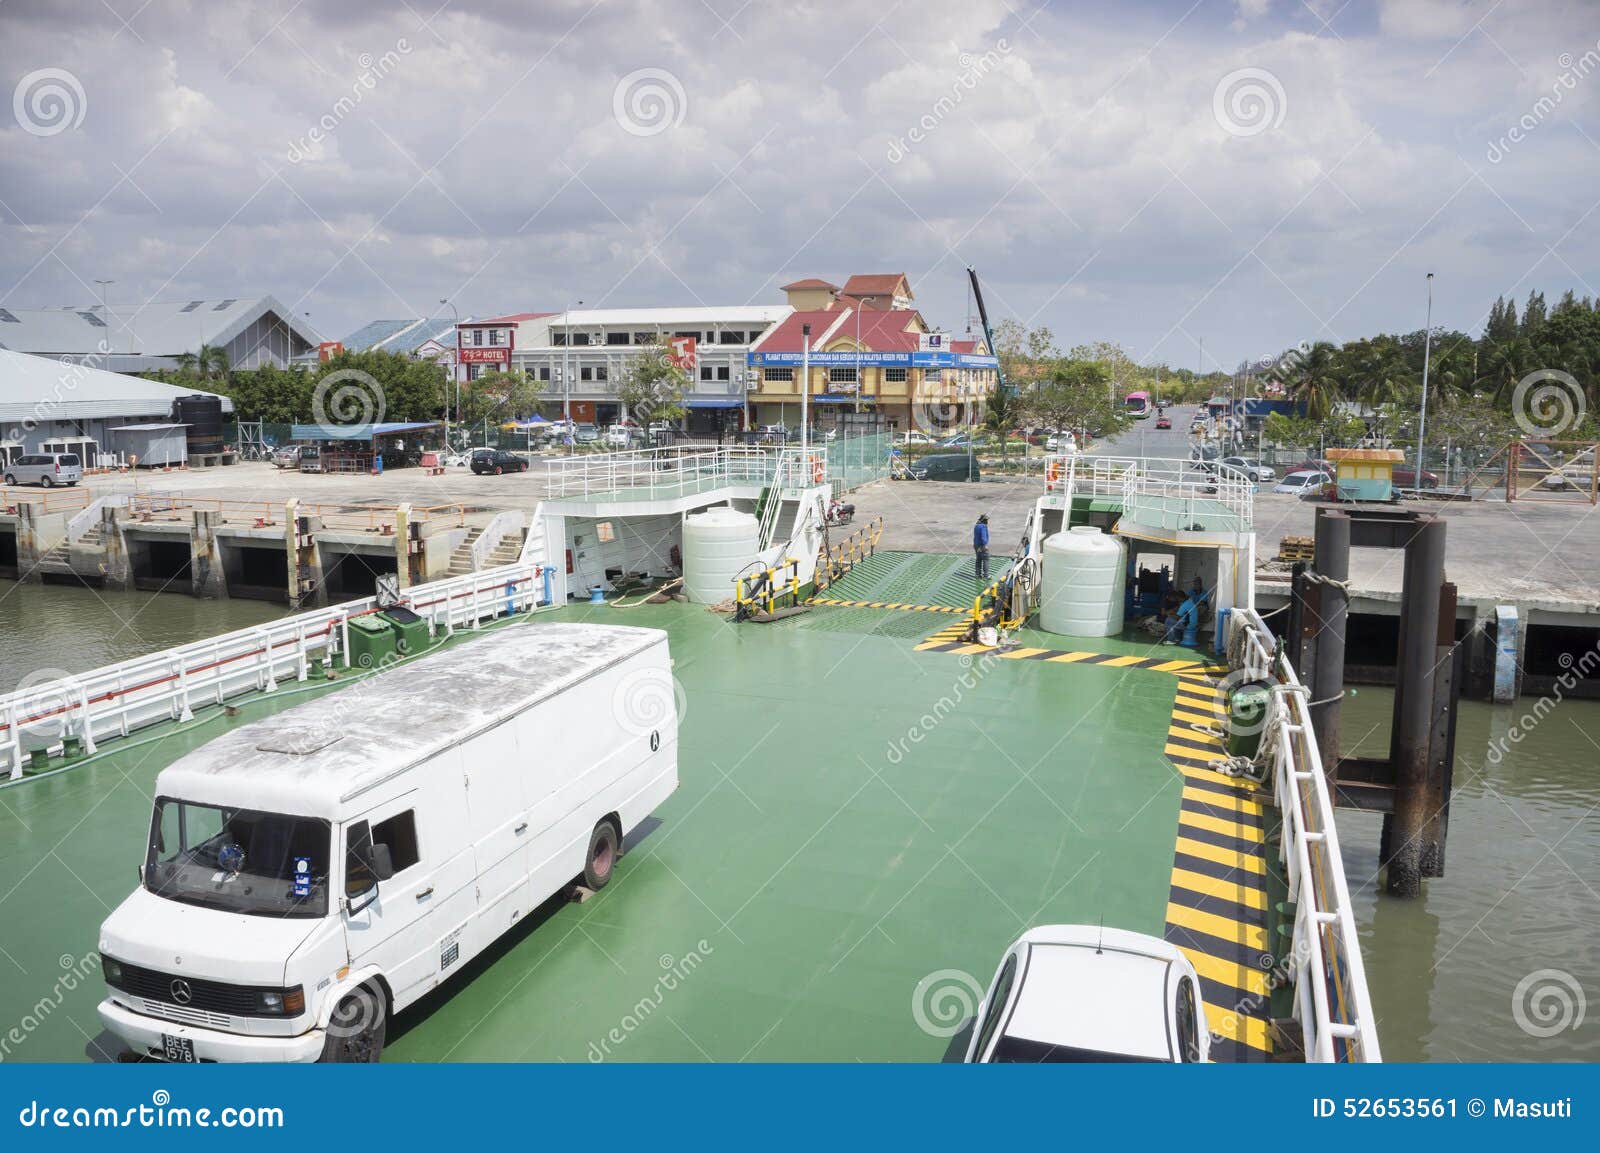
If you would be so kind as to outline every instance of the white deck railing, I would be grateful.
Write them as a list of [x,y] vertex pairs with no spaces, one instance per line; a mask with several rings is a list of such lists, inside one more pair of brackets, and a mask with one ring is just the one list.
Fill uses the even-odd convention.
[[[307,681],[313,662],[325,658],[349,666],[349,620],[379,610],[374,597],[298,614],[253,628],[238,630],[82,674],[25,687],[0,697],[0,782],[21,778],[26,757],[37,747],[58,755],[69,739],[91,754],[99,742],[155,723],[189,720],[197,706],[222,703],[243,693],[274,690],[280,680]],[[428,621],[432,634],[477,626],[504,613],[525,611],[544,603],[544,564],[523,562],[406,589],[401,602]]]
[[1182,530],[1198,526],[1204,531],[1248,532],[1252,529],[1254,482],[1234,467],[1212,463],[1208,472],[1192,461],[1176,459],[1120,457],[1081,453],[1048,457],[1045,474],[1050,489],[1120,501],[1126,519],[1151,528]]
[[[800,459],[800,448],[722,447],[676,446],[641,450],[545,457],[535,463],[543,469],[542,483],[547,498],[588,498],[618,495],[628,499],[665,499],[730,485],[763,486],[771,482],[779,457]],[[827,451],[823,445],[810,446],[804,454],[812,458],[812,473],[826,476]],[[802,476],[794,463],[785,472],[790,477]]]
[[1306,1060],[1318,1062],[1378,1062],[1381,1054],[1334,817],[1334,805],[1323,774],[1320,753],[1310,722],[1306,694],[1289,662],[1277,653],[1275,639],[1254,609],[1234,610],[1230,616],[1230,652],[1242,653],[1241,678],[1273,684],[1263,736],[1271,762],[1274,795],[1282,820],[1280,852],[1295,913],[1290,954],[1286,962],[1294,993],[1294,1015],[1303,1029]]

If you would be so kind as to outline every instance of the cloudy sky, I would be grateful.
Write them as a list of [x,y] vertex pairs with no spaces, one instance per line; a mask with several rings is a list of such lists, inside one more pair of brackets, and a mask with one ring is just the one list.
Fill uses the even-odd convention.
[[192,0],[0,0],[0,78],[13,101],[0,109],[0,306],[90,304],[107,278],[113,303],[272,293],[333,339],[374,318],[424,315],[449,296],[464,314],[590,306],[777,303],[791,278],[905,270],[930,321],[957,330],[966,324],[965,264],[979,268],[996,313],[1051,327],[1063,343],[1116,339],[1137,358],[1190,366],[1229,366],[1308,338],[1340,339],[1422,326],[1425,272],[1436,271],[1436,322],[1475,331],[1497,292],[1600,293],[1600,5],[1591,0],[1132,0],[1118,4],[1011,0],[537,0]]

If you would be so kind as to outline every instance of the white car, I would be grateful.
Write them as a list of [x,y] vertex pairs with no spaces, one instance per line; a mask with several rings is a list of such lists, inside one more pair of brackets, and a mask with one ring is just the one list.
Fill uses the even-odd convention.
[[1067,455],[1071,455],[1077,452],[1076,438],[1070,432],[1051,436],[1047,438],[1045,445],[1046,451]]
[[1304,496],[1315,494],[1332,482],[1332,477],[1327,472],[1306,470],[1288,473],[1273,489],[1274,493]]
[[1276,477],[1276,471],[1271,468],[1238,456],[1230,456],[1222,459],[1220,463],[1238,470],[1251,480],[1257,483],[1272,483]]
[[966,1057],[967,1062],[1200,1062],[1208,1060],[1210,1040],[1197,974],[1179,948],[1163,940],[1135,932],[1089,925],[1055,925],[1032,928],[1006,951],[977,1014]]
[[906,431],[899,440],[902,445],[930,445],[938,443],[936,438],[920,431]]

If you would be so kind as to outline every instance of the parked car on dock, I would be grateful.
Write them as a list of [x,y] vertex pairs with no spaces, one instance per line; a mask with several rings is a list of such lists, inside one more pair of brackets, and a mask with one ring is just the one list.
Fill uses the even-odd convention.
[[477,475],[493,474],[498,475],[509,472],[526,472],[530,463],[524,458],[505,450],[483,448],[474,450],[471,459],[471,471]]
[[1299,496],[1303,498],[1320,494],[1333,480],[1332,475],[1324,471],[1303,470],[1289,473],[1272,489],[1274,493]]
[[286,445],[275,450],[272,456],[272,462],[279,470],[297,468],[300,458],[300,445]]
[[18,485],[37,484],[44,487],[52,487],[57,485],[74,486],[82,479],[81,458],[75,453],[39,453],[21,455],[7,466],[3,479],[7,485]]
[[1145,934],[1084,924],[1033,927],[1006,951],[976,1015],[965,1059],[972,1063],[1201,1062],[1208,1060],[1210,1039],[1197,972],[1178,946]]
[[1221,464],[1235,468],[1257,483],[1272,483],[1276,477],[1276,473],[1274,469],[1243,457],[1237,456],[1230,456],[1222,459]]
[[981,479],[980,470],[976,458],[964,453],[938,453],[910,462],[907,467],[910,478],[918,480],[955,481],[977,481]]
[[575,444],[582,445],[591,445],[599,443],[601,435],[599,428],[593,423],[576,423],[573,427],[572,436]]

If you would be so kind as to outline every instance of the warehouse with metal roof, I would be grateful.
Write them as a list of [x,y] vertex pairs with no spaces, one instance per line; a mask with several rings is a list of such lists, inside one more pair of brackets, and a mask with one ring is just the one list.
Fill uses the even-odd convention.
[[[128,437],[117,432],[137,426],[170,425],[178,398],[211,394],[61,360],[0,350],[0,454],[8,460],[25,453],[48,451],[47,445],[69,444],[84,457],[85,465],[94,466],[98,454],[121,451]],[[232,401],[218,396],[223,414],[233,412]]]
[[0,349],[83,363],[114,372],[138,373],[176,368],[180,357],[206,346],[223,349],[231,368],[284,367],[300,354],[317,349],[318,338],[307,322],[269,296],[244,299],[152,301],[137,305],[80,305],[46,308],[0,307]]

